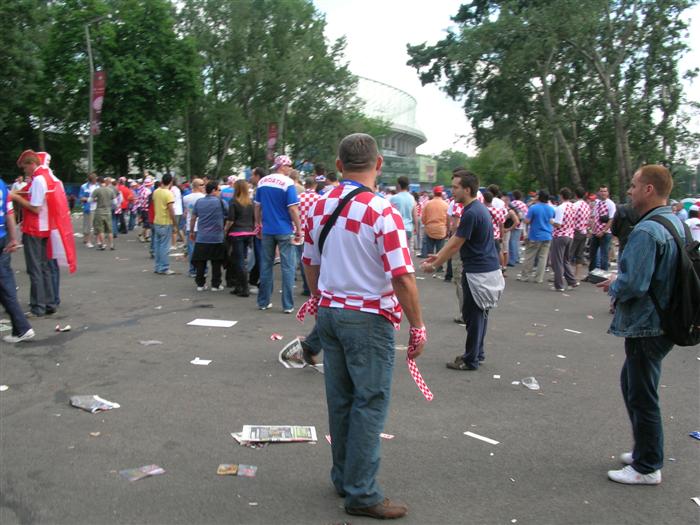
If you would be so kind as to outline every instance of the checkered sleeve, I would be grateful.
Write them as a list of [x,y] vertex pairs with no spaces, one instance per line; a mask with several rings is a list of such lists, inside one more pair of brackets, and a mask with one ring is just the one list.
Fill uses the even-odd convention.
[[414,273],[414,268],[410,254],[409,245],[401,216],[391,205],[384,207],[381,218],[375,222],[375,232],[379,249],[385,272],[387,277],[394,278],[407,273]]
[[314,235],[320,234],[320,226],[323,215],[323,211],[325,200],[316,200],[310,207],[305,220],[302,223],[304,231],[304,246],[302,256],[302,263],[308,266],[314,265],[320,265],[321,261],[321,256],[317,245],[314,241]]

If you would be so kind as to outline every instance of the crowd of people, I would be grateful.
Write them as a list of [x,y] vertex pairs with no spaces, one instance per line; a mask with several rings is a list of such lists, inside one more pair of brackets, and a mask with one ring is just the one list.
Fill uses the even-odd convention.
[[[304,360],[315,365],[322,350],[333,463],[331,479],[349,514],[394,519],[406,514],[407,506],[384,497],[376,479],[380,461],[379,440],[388,411],[395,348],[394,334],[405,314],[410,326],[407,356],[411,361],[422,355],[428,336],[422,316],[412,251],[422,258],[421,270],[456,284],[455,321],[466,326],[465,351],[446,364],[452,370],[477,371],[486,357],[484,350],[489,314],[504,292],[508,268],[521,264],[518,281],[542,283],[551,267],[551,289],[557,293],[576,287],[596,269],[609,271],[614,236],[618,241],[618,275],[601,284],[617,306],[610,332],[625,338],[626,360],[620,381],[633,428],[634,449],[620,457],[626,468],[608,473],[611,480],[631,484],[659,484],[663,457],[657,388],[661,361],[673,345],[663,334],[649,294],[668,304],[675,246],[669,233],[643,220],[648,214],[662,214],[687,223],[695,236],[700,229],[697,204],[690,207],[689,217],[681,217],[680,208],[665,205],[673,184],[667,169],[659,166],[643,167],[633,177],[629,204],[615,205],[604,185],[594,194],[562,187],[556,196],[543,190],[525,195],[517,189],[505,192],[495,185],[481,187],[478,176],[463,167],[454,170],[449,193],[442,186],[411,195],[407,177],[398,177],[395,189],[378,189],[376,179],[383,161],[373,137],[354,133],[341,141],[335,168],[342,178],[319,163],[303,181],[289,156],[278,155],[270,171],[255,167],[248,180],[232,176],[223,183],[203,177],[180,184],[169,172],[157,180],[146,172],[137,180],[90,175],[80,190],[84,249],[116,250],[115,238],[140,228],[139,239],[146,244],[157,276],[176,275],[170,264],[172,251],[186,251],[188,272],[197,293],[229,291],[240,298],[254,295],[258,310],[273,309],[274,265],[279,261],[282,284],[281,311],[287,315],[295,311],[294,280],[304,284],[300,295],[308,297],[297,316],[316,315],[316,324],[302,343]],[[30,316],[52,315],[59,306],[58,265],[73,258],[69,243],[62,242],[64,258],[48,240],[54,230],[60,233],[66,198],[61,184],[40,154],[27,149],[16,162],[27,178],[27,185],[10,190],[0,181],[0,298],[12,320],[12,333],[3,340],[12,343],[27,341],[35,335],[18,302],[8,256],[19,247],[14,210],[21,210],[24,253],[30,282]],[[651,274],[661,265],[666,279],[651,280]],[[647,257],[655,249],[659,257]]]

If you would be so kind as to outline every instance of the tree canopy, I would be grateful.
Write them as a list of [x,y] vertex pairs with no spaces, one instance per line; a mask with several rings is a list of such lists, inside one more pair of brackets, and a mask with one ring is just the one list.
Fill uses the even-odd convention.
[[680,14],[695,2],[688,0],[476,0],[463,4],[453,19],[459,27],[434,45],[408,45],[409,64],[416,69],[423,83],[437,83],[453,98],[461,101],[475,131],[476,145],[484,150],[496,140],[513,152],[519,161],[520,181],[535,180],[538,185],[555,191],[564,184],[590,187],[607,182],[618,194],[625,191],[635,166],[652,161],[671,165],[683,163],[690,147],[696,146],[699,138],[688,132],[680,109],[683,96],[677,62],[686,49],[686,25]]
[[325,20],[309,0],[60,0],[45,2],[37,0],[6,0],[0,7],[0,44],[7,54],[0,66],[0,83],[4,94],[0,112],[0,173],[6,176],[17,172],[13,162],[24,148],[46,149],[52,153],[52,166],[66,180],[83,178],[86,169],[90,79],[86,35],[89,28],[95,69],[107,72],[106,93],[101,115],[101,133],[94,137],[94,166],[100,173],[120,175],[145,168],[166,169],[179,168],[187,176],[225,176],[239,166],[266,165],[268,124],[275,123],[280,131],[275,152],[290,151],[297,158],[332,163],[339,138],[348,133],[361,130],[381,134],[385,129],[384,123],[364,117],[356,91],[356,80],[344,62],[344,41],[328,42],[324,36]]

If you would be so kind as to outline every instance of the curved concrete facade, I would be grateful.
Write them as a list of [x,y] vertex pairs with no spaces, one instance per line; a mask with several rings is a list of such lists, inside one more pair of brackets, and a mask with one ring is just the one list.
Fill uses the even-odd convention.
[[411,157],[416,155],[416,148],[427,140],[424,134],[416,128],[415,116],[417,103],[414,97],[404,91],[385,83],[362,77],[358,77],[358,95],[365,103],[365,112],[368,116],[382,119],[390,123],[390,132],[388,136],[382,138],[379,145],[384,155],[393,155],[401,157]]

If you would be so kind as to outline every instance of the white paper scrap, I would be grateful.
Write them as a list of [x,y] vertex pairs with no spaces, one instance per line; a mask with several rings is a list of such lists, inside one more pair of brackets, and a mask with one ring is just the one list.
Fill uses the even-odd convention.
[[570,329],[564,329],[564,331],[571,333],[577,334],[581,334],[582,332]]
[[198,318],[186,324],[192,326],[218,327],[227,328],[233,327],[238,321],[223,320],[211,319],[202,319]]
[[520,381],[512,381],[512,383],[510,384],[515,385],[520,385]]
[[559,354],[555,357],[562,359],[566,359],[566,356],[564,355]]
[[502,376],[498,374],[494,374],[493,377],[493,379],[500,379],[501,377]]
[[0,391],[6,391],[10,388],[6,385],[0,385]]
[[692,499],[692,501],[694,501],[699,507],[700,505],[700,497],[694,497],[690,499]]
[[201,359],[198,357],[197,356],[194,360],[190,361],[191,364],[198,365],[204,365],[204,366],[208,365],[213,361],[211,360],[207,360]]
[[490,444],[495,445],[499,444],[499,442],[481,435],[468,431],[463,434],[485,442],[486,442]]

